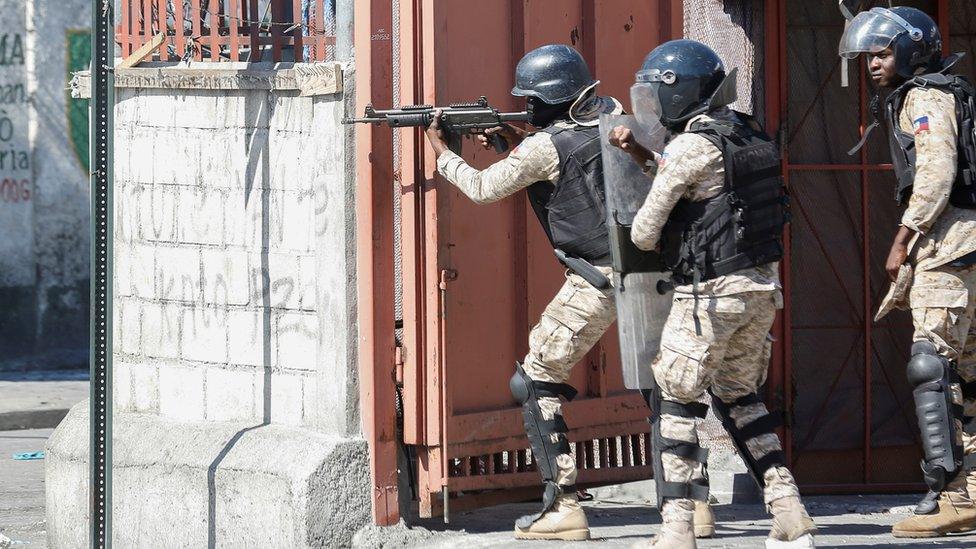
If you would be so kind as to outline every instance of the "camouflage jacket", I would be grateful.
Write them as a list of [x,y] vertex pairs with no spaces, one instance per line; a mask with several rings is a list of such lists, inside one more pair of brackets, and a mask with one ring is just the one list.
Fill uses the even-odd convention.
[[[704,137],[691,133],[682,133],[671,140],[662,153],[650,192],[634,219],[631,236],[636,246],[645,250],[654,249],[659,243],[662,231],[673,209],[682,198],[695,202],[714,197],[722,191],[725,178],[724,161],[721,151]],[[773,263],[747,269],[706,281],[699,285],[699,294],[721,296],[754,291],[779,290],[778,263]],[[675,288],[676,294],[691,294],[693,290],[691,284]],[[686,128],[693,123],[708,118],[704,114],[689,121]]]
[[916,159],[916,172],[911,196],[900,223],[917,233],[913,246],[913,264],[916,271],[925,271],[941,266],[976,250],[976,210],[954,208],[948,203],[957,168],[957,139],[958,131],[954,98],[950,93],[930,88],[914,88],[908,92],[899,119],[901,130],[915,134]]

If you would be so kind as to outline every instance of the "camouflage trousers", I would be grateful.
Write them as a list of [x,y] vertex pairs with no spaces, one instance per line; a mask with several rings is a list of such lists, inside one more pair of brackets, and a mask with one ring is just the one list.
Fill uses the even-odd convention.
[[[595,288],[577,275],[567,273],[567,280],[543,312],[539,321],[532,329],[529,336],[529,351],[524,360],[523,368],[529,377],[536,381],[559,383],[568,382],[572,368],[599,341],[616,317],[616,306],[612,288],[602,291]],[[555,481],[561,485],[575,485],[577,474],[576,462],[570,454],[563,454],[556,457],[558,471]],[[550,420],[561,413],[561,401],[557,398],[541,397],[539,403],[545,420]],[[611,269],[599,267],[608,276]]]
[[[973,320],[976,303],[976,266],[956,267],[947,265],[934,269],[915,273],[908,296],[914,327],[913,341],[931,341],[939,352],[954,364],[963,383],[972,383],[973,390],[964,391],[960,388],[953,391],[954,400],[962,402],[967,417],[976,416],[976,324]],[[976,437],[963,433],[960,424],[957,430],[964,439],[964,452],[968,455],[976,453]]]
[[[748,292],[719,297],[699,296],[698,302],[687,296],[676,296],[662,334],[661,350],[652,364],[654,376],[665,400],[681,403],[690,403],[702,400],[707,390],[728,404],[757,391],[766,378],[772,342],[769,333],[777,309],[782,307],[782,294],[777,290]],[[662,453],[665,481],[686,483],[705,478],[704,464],[669,453]],[[765,473],[765,499],[767,503],[780,498],[799,494],[792,476],[785,467],[774,467]],[[661,436],[697,444],[696,420],[662,413],[660,420]],[[764,434],[746,441],[750,453],[757,459],[782,448],[776,434]],[[665,521],[690,520],[694,507],[691,500],[667,499],[662,514]],[[757,403],[748,406],[736,407],[731,415],[737,426],[743,427],[767,413],[765,404]]]

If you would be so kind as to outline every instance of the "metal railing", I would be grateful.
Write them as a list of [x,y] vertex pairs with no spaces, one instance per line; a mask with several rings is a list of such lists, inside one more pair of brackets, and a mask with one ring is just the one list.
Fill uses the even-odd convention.
[[334,60],[335,0],[121,0],[120,18],[116,28],[116,39],[124,59],[148,43],[161,39],[162,43],[145,60],[184,61],[304,62]]

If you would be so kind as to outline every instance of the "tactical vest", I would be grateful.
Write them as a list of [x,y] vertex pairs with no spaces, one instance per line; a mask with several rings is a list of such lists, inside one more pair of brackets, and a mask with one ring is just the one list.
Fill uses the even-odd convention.
[[664,263],[677,284],[698,283],[744,269],[778,261],[783,256],[782,231],[788,217],[789,204],[781,173],[781,162],[777,145],[766,135],[755,121],[743,114],[736,113],[728,120],[704,121],[692,124],[688,131],[705,137],[722,152],[725,174],[723,190],[714,197],[695,202],[682,198],[673,210],[663,230],[661,247]]
[[916,171],[915,134],[901,130],[898,118],[908,93],[912,88],[925,87],[941,90],[951,94],[955,99],[958,130],[957,150],[958,162],[957,171],[949,201],[953,206],[961,208],[976,208],[976,138],[974,134],[974,91],[972,85],[962,76],[933,73],[914,77],[892,92],[886,100],[885,117],[889,130],[889,141],[893,164],[898,183],[896,197],[899,204],[905,203],[911,195]]
[[605,221],[605,199],[599,126],[555,127],[551,126],[542,131],[550,134],[559,157],[559,177],[556,182],[542,181],[535,183],[527,189],[530,202],[554,248],[561,249],[569,255],[587,260],[594,265],[610,265],[609,236]]

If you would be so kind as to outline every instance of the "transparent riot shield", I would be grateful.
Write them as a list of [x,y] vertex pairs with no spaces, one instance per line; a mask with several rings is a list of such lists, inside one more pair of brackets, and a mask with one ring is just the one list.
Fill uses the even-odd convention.
[[[663,272],[658,254],[637,249],[630,240],[630,228],[651,187],[652,180],[626,152],[609,144],[607,135],[614,127],[622,125],[631,129],[641,144],[658,153],[663,150],[665,132],[663,128],[645,128],[639,124],[634,116],[605,114],[600,116],[600,124],[607,212],[614,272],[614,282],[617,310],[617,323],[620,342],[624,383],[628,389],[650,389],[653,385],[652,362],[658,352],[664,323],[670,311],[672,295],[668,286],[669,277]],[[668,290],[664,295],[658,290]]]

